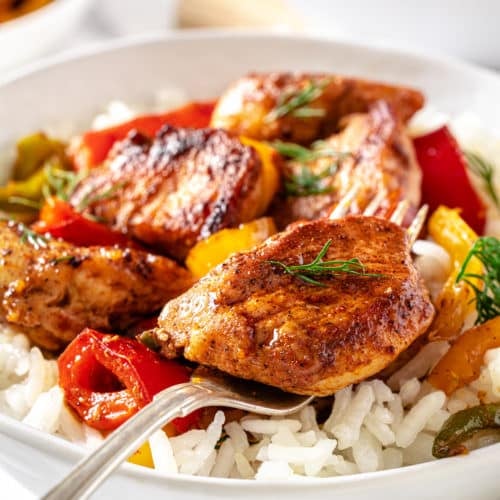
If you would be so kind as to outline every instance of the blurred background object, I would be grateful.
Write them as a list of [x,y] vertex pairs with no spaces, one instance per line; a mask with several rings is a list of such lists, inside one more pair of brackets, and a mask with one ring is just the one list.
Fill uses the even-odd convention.
[[[497,20],[500,16],[500,0],[421,0],[417,2],[404,2],[400,0],[278,0],[6,0],[0,0],[0,21],[13,16],[12,12],[1,17],[2,9],[15,7],[17,18],[0,23],[0,77],[5,69],[17,67],[23,62],[36,60],[40,55],[54,54],[110,39],[148,33],[159,33],[174,29],[237,29],[246,28],[301,33],[387,47],[404,48],[433,53],[446,53],[488,66],[500,68],[500,31],[497,26]],[[27,15],[28,3],[39,8]]]
[[63,47],[67,46],[68,40],[75,40],[75,34],[79,33],[80,27],[85,14],[92,4],[92,0],[0,0],[0,77],[4,76],[7,69],[18,66],[22,63],[34,61],[38,56],[47,54],[52,50],[59,50]]
[[438,52],[445,53],[484,65],[500,68],[500,30],[498,26],[500,15],[500,0],[421,0],[415,1],[393,0],[289,0],[288,4],[304,17],[307,31],[340,39],[387,46],[395,48],[408,48],[429,53]]
[[[178,23],[181,28],[259,28],[264,29],[268,28],[294,31],[303,29],[304,24],[299,12],[285,0],[245,0],[241,1],[229,0],[179,0]],[[309,3],[314,5],[314,0]]]
[[36,10],[44,6],[54,0],[0,0],[0,22],[5,22],[27,14]]

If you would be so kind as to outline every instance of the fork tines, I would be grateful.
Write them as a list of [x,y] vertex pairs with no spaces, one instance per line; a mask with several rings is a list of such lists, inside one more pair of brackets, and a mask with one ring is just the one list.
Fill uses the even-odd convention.
[[[348,214],[351,207],[357,195],[361,192],[362,186],[359,181],[354,183],[352,187],[347,192],[331,212],[328,218],[332,220],[340,218]],[[428,211],[428,205],[423,205],[416,214],[407,230],[410,247],[415,242],[425,222]],[[409,200],[403,199],[396,206],[390,217],[390,221],[398,225],[402,224],[411,206]],[[362,216],[373,216],[378,211],[387,195],[387,191],[383,189],[377,193],[364,210]]]

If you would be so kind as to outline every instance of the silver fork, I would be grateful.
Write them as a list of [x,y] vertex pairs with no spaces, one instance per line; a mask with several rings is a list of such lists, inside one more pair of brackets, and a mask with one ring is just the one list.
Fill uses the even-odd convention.
[[[340,218],[347,214],[353,201],[361,189],[361,183],[354,183],[344,196],[334,208],[331,212],[328,218],[332,220]],[[421,231],[426,219],[428,211],[428,205],[423,205],[418,211],[407,230],[409,247],[412,247]],[[399,202],[391,215],[389,220],[397,225],[401,225],[410,208],[410,202],[404,199]],[[374,197],[363,211],[362,216],[373,216],[381,205],[386,196],[387,192],[381,189]]]
[[154,400],[107,437],[101,446],[79,462],[66,477],[43,496],[41,500],[76,500],[88,498],[115,469],[134,452],[156,431],[160,429],[173,419],[183,417],[200,408],[211,406],[219,406],[239,409],[254,413],[272,416],[285,416],[296,412],[311,402],[314,397],[291,394],[269,386],[235,378],[218,371],[202,367],[194,372],[190,382],[173,386],[162,391],[155,396]]
[[[196,370],[188,383],[177,385],[166,389],[157,394],[152,402],[123,424],[107,438],[99,448],[80,461],[68,475],[45,495],[41,500],[76,500],[88,498],[110,474],[154,433],[175,418],[186,416],[197,409],[209,406],[220,406],[234,408],[269,416],[286,416],[299,410],[311,402],[314,397],[294,395],[269,386],[235,378],[218,371],[203,367]],[[355,184],[333,210],[328,218],[335,219],[344,216],[361,188],[359,184]],[[412,246],[421,229],[427,215],[427,207],[423,206],[418,212],[408,230],[410,246]],[[397,205],[390,219],[393,223],[401,224],[409,208],[409,203],[404,200]],[[380,192],[373,199],[363,212],[363,216],[372,216],[382,203],[386,193]]]

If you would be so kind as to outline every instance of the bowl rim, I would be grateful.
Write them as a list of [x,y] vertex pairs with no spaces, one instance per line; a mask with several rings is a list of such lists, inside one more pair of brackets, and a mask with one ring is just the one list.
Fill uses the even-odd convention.
[[[490,69],[443,54],[431,55],[425,51],[400,49],[380,44],[369,45],[319,36],[255,30],[207,29],[139,35],[89,45],[53,56],[47,57],[17,69],[0,78],[0,97],[4,87],[30,75],[72,62],[135,47],[179,41],[227,40],[236,38],[242,41],[263,40],[284,40],[291,43],[312,42],[317,44],[334,45],[340,48],[357,49],[386,55],[407,56],[421,62],[433,62],[441,63],[455,70],[475,75],[479,78],[488,78],[500,87],[500,74]],[[385,470],[322,478],[314,477],[302,477],[259,481],[252,479],[234,479],[159,473],[153,469],[128,463],[122,464],[119,469],[129,476],[141,479],[158,480],[169,483],[202,485],[208,487],[244,486],[256,491],[266,489],[270,486],[278,486],[283,489],[294,489],[303,485],[309,489],[316,487],[359,484],[376,481],[381,481],[398,476],[417,473],[438,466],[441,472],[454,467],[459,462],[491,462],[500,450],[500,442],[474,451],[468,455],[448,458]],[[69,459],[80,459],[87,455],[88,450],[63,438],[38,430],[4,414],[0,414],[0,434],[5,434],[33,448],[50,453],[65,461]]]
[[[458,71],[473,73],[477,76],[490,79],[500,85],[500,73],[492,69],[439,52],[431,55],[428,51],[404,48],[396,48],[391,45],[380,43],[369,44],[342,39],[328,38],[323,36],[310,34],[296,34],[283,31],[275,31],[252,29],[214,29],[190,29],[179,31],[156,32],[147,34],[139,34],[107,40],[102,40],[86,44],[81,47],[72,48],[55,55],[45,56],[36,61],[31,62],[10,70],[4,76],[0,75],[0,87],[35,73],[50,69],[55,66],[95,56],[136,47],[159,43],[167,43],[171,41],[197,41],[223,39],[227,40],[236,38],[240,40],[250,41],[256,39],[273,41],[282,40],[292,43],[311,43],[328,45],[333,44],[340,49],[346,48],[362,50],[380,54],[399,56],[407,56],[420,62],[428,62],[441,63]],[[78,0],[57,0],[67,3]],[[47,8],[55,3],[43,7]],[[36,14],[36,11],[27,15]],[[24,16],[17,21],[22,20]]]

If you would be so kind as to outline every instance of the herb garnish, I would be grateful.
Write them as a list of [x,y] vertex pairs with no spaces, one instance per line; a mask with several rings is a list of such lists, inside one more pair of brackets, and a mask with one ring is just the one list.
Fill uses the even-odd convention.
[[[481,237],[475,242],[464,261],[455,282],[463,281],[469,285],[475,292],[475,299],[478,316],[476,320],[476,324],[480,324],[499,315],[500,315],[500,239],[493,237]],[[474,256],[484,265],[484,274],[467,273],[466,269],[470,261]],[[472,282],[471,278],[483,281],[483,288],[481,289]]]
[[118,191],[124,187],[126,183],[122,182],[112,186],[104,192],[96,194],[86,194],[76,208],[80,212],[84,210],[89,206],[99,201],[105,200],[111,198],[116,195]]
[[306,118],[313,117],[324,116],[325,109],[308,107],[307,105],[320,96],[326,86],[330,83],[330,79],[325,79],[319,82],[308,81],[307,85],[302,89],[298,91],[283,93],[278,100],[277,105],[266,115],[265,120],[268,123],[284,116],[290,114],[296,117]]
[[337,159],[341,159],[351,154],[347,152],[340,152],[332,149],[326,141],[315,141],[310,149],[295,143],[278,141],[275,141],[269,144],[281,155],[297,161],[306,163],[324,157],[333,157]]
[[326,284],[313,278],[312,276],[327,275],[334,277],[341,274],[349,274],[367,277],[382,277],[385,275],[379,274],[367,273],[364,266],[357,257],[347,260],[336,260],[322,261],[332,243],[331,238],[325,244],[313,261],[307,264],[295,265],[289,266],[280,261],[270,260],[267,262],[273,265],[280,266],[286,273],[298,278],[307,283],[315,286],[326,287]]
[[21,231],[21,236],[20,241],[25,244],[30,243],[37,251],[41,248],[46,248],[48,243],[48,238],[45,236],[37,233],[29,228],[25,224],[17,223],[18,227]]
[[316,141],[310,149],[295,143],[276,141],[270,144],[275,149],[283,156],[290,158],[301,163],[305,163],[317,160],[323,158],[332,158],[332,163],[324,169],[318,173],[314,173],[311,168],[306,165],[301,165],[300,173],[289,175],[285,181],[285,191],[288,196],[304,196],[322,194],[327,193],[332,191],[332,186],[325,185],[324,179],[333,175],[338,170],[338,162],[352,153],[348,152],[340,152],[331,148],[327,142],[323,141]]
[[474,152],[468,151],[463,152],[465,153],[469,168],[474,174],[482,179],[484,188],[494,203],[496,207],[500,209],[500,199],[499,195],[496,191],[493,178],[494,176],[495,167],[489,162]]
[[45,169],[47,182],[43,187],[44,198],[46,199],[53,195],[56,196],[64,201],[68,201],[75,189],[78,183],[88,175],[88,169],[83,169],[77,172],[69,171],[48,165]]
[[301,165],[301,169],[298,174],[294,174],[286,178],[284,184],[287,196],[299,197],[304,196],[323,194],[329,193],[333,190],[333,186],[324,184],[323,180],[336,172],[338,167],[337,163],[333,163],[316,175],[310,168],[305,165]]

